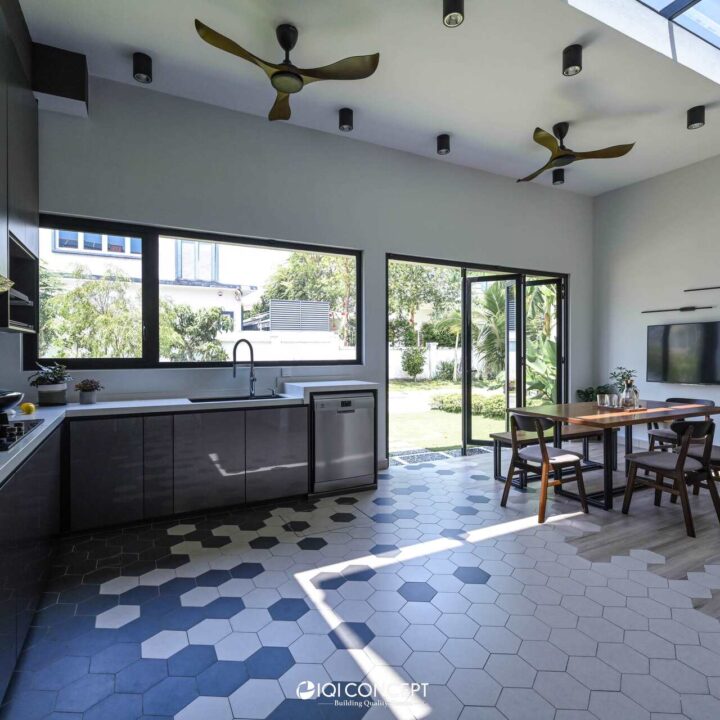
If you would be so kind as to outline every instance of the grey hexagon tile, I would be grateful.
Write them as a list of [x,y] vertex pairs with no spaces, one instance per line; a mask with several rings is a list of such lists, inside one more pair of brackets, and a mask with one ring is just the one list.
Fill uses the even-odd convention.
[[464,705],[496,705],[502,688],[489,674],[482,670],[459,669],[454,671],[447,686]]
[[535,691],[557,709],[571,709],[580,710],[587,709],[590,698],[590,691],[568,673],[562,672],[541,671],[537,673],[533,687]]
[[266,718],[285,698],[284,692],[277,680],[265,679],[250,679],[228,698],[235,718],[247,718],[251,720]]
[[188,640],[187,633],[183,631],[173,631],[163,630],[141,643],[141,654],[143,658],[167,659],[184,648],[189,644]]
[[681,713],[680,695],[651,675],[628,674],[623,675],[621,687],[623,694],[630,698],[645,709],[651,712]]
[[497,703],[498,708],[508,720],[550,720],[554,720],[555,710],[548,702],[532,689],[520,688],[504,688]]
[[567,654],[555,646],[546,641],[537,641],[523,640],[520,647],[518,654],[537,670],[548,670],[563,671],[567,668],[568,658]]
[[496,654],[490,656],[484,667],[485,671],[490,675],[503,687],[524,687],[529,688],[533,686],[537,672],[536,670],[518,655],[504,655]]
[[678,693],[688,693],[705,694],[709,692],[707,677],[679,661],[670,659],[651,659],[649,667],[651,675]]
[[621,674],[616,670],[605,663],[601,660],[595,657],[572,657],[568,659],[567,672],[590,690],[620,691],[621,681]]
[[620,693],[601,691],[593,691],[591,694],[589,709],[599,720],[618,720],[620,717],[624,720],[650,720],[650,713],[624,694]]

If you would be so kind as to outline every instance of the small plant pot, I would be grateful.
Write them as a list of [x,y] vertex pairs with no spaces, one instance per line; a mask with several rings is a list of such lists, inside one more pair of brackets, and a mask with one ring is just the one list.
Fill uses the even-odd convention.
[[67,383],[60,383],[49,385],[41,385],[37,386],[39,404],[43,406],[55,406],[67,404]]
[[84,405],[89,404],[95,404],[97,401],[97,391],[79,391],[79,403]]

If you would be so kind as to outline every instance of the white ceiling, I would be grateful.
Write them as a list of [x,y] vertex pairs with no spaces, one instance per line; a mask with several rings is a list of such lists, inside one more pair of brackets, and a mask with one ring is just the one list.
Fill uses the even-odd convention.
[[[363,81],[314,83],[292,98],[292,123],[337,134],[337,109],[345,105],[355,109],[355,131],[348,137],[435,158],[435,135],[442,131],[453,135],[451,155],[437,160],[475,167],[515,178],[524,176],[544,164],[549,153],[530,139],[536,124],[549,130],[555,121],[571,121],[568,147],[583,151],[636,140],[636,147],[626,158],[580,162],[568,169],[564,189],[594,195],[720,154],[720,110],[709,110],[707,127],[691,133],[685,129],[685,110],[693,105],[720,101],[720,86],[569,6],[565,0],[466,0],[466,22],[457,29],[445,29],[441,21],[442,0],[46,0],[20,0],[33,40],[87,54],[90,74],[132,84],[131,54],[140,49],[154,58],[154,82],[149,88],[266,117],[275,94],[261,69],[207,45],[196,34],[193,22],[196,17],[261,57],[278,62],[282,56],[273,31],[278,22],[294,22],[301,34],[291,59],[301,67],[321,66],[350,55],[381,52],[380,66],[374,76]],[[562,47],[577,41],[585,45],[584,72],[573,78],[564,78],[560,71]],[[548,172],[535,182],[551,184]]]

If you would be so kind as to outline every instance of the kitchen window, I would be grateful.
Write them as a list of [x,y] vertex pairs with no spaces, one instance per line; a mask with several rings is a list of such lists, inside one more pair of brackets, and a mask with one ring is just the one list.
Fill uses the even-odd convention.
[[361,362],[361,256],[360,252],[199,233],[178,233],[131,225],[47,216],[40,218],[40,301],[38,305],[38,335],[24,338],[24,366],[31,370],[37,361],[57,361],[74,368],[229,366],[234,344],[243,337],[254,345],[256,363],[275,366],[294,365],[353,364]]

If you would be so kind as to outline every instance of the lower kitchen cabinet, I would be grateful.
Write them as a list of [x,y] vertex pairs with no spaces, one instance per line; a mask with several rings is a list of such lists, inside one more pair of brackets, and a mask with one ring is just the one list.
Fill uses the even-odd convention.
[[308,408],[303,406],[299,407],[248,410],[246,414],[246,499],[247,503],[305,494],[309,492],[308,457]]
[[70,421],[70,529],[74,531],[134,521],[143,518],[143,417],[118,417],[87,420]]
[[148,416],[144,418],[143,458],[144,480],[143,507],[143,517],[152,518],[170,515],[174,512],[173,491],[173,415],[160,415],[158,416]]
[[7,687],[46,581],[55,537],[59,533],[61,456],[61,432],[58,428],[40,446],[0,487],[0,699]]
[[245,485],[245,410],[230,411],[197,413],[191,412],[179,413],[174,416],[174,513],[180,513],[246,502]]

